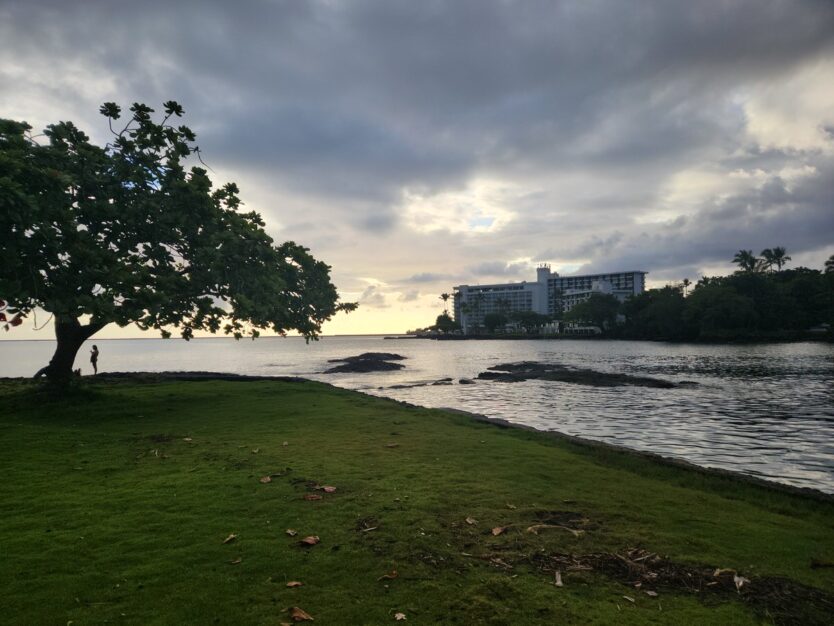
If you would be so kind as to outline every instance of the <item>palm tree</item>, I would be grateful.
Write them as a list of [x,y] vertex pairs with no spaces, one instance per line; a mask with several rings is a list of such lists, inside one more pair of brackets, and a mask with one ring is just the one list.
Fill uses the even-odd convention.
[[686,297],[688,288],[692,284],[690,280],[688,278],[684,278],[682,282],[682,284],[683,296]]
[[791,257],[786,254],[786,248],[780,246],[764,249],[761,254],[763,260],[761,265],[770,271],[774,265],[777,267],[777,271],[781,271],[781,269],[787,262],[791,260]]
[[444,310],[448,315],[447,303],[451,296],[449,293],[442,293],[439,297],[444,303]]
[[760,266],[760,259],[753,255],[752,250],[739,250],[733,258],[733,263],[737,264],[742,272],[754,272],[758,270]]
[[825,269],[825,273],[834,273],[834,255],[831,255],[826,261],[824,267]]

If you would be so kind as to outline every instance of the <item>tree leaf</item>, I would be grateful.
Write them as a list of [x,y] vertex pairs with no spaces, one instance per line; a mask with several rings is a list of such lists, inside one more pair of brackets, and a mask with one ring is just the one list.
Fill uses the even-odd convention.
[[394,614],[394,619],[397,621],[405,621],[407,618],[405,614],[401,612],[398,612]]
[[260,483],[265,484],[272,482],[272,477],[268,475],[260,478],[259,481]]
[[310,501],[322,500],[322,496],[318,494],[304,494],[303,499]]
[[299,544],[303,546],[312,546],[316,545],[321,542],[319,536],[308,536],[300,540]]
[[242,562],[242,557],[238,557],[230,561],[229,562],[229,563],[234,565],[239,564]]
[[493,536],[497,536],[502,534],[506,531],[508,527],[503,526],[500,526],[492,528],[491,532]]
[[398,576],[398,571],[394,568],[390,573],[384,574],[377,579],[378,581],[385,580],[392,580],[397,578]]
[[291,581],[286,584],[286,587],[291,588],[295,588],[303,586],[303,583],[299,581]]
[[298,607],[291,607],[289,610],[291,619],[296,622],[307,621],[314,621],[314,618],[304,610]]
[[287,529],[285,532],[287,535],[293,537],[297,535],[298,534],[296,530],[292,529]]
[[465,521],[468,525],[473,525],[477,524],[477,520],[471,517],[467,517],[466,516]]
[[231,533],[224,539],[222,543],[224,544],[228,544],[234,542],[238,537],[238,535],[234,533]]

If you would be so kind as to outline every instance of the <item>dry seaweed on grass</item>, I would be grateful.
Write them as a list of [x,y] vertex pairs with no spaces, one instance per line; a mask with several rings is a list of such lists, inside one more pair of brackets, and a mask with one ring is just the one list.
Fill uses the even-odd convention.
[[757,614],[778,625],[791,626],[828,625],[834,610],[834,595],[789,579],[776,577],[743,577],[734,569],[690,565],[679,563],[642,549],[631,549],[619,553],[609,552],[585,554],[546,553],[533,553],[525,560],[541,572],[555,575],[557,571],[592,571],[614,581],[640,589],[644,584],[655,588],[643,591],[651,597],[657,597],[659,589],[674,593],[693,593],[704,599],[709,597],[727,601],[738,597]]

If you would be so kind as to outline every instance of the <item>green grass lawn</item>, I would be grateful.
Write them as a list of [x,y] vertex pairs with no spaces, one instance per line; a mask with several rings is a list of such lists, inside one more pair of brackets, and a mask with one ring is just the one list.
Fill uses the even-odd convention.
[[[300,607],[322,624],[387,624],[404,614],[408,623],[507,624],[672,624],[825,623],[834,604],[834,508],[832,504],[656,463],[630,454],[582,447],[537,433],[501,428],[442,411],[412,408],[312,382],[99,382],[67,400],[51,400],[26,383],[0,383],[0,505],[0,622],[12,624],[278,624],[291,621],[290,607]],[[714,568],[730,568],[751,581],[736,592],[731,572],[712,577]],[[300,538],[318,535],[320,544],[302,548]],[[564,586],[553,585],[558,569]],[[336,486],[331,494],[314,487]],[[537,534],[526,529],[545,523]]]

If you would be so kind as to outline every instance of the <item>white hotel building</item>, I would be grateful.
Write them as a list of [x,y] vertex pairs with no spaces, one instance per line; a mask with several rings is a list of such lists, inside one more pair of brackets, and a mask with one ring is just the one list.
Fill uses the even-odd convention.
[[461,285],[454,287],[454,317],[466,333],[475,326],[482,326],[484,316],[490,313],[508,313],[516,311],[530,311],[553,316],[569,310],[578,303],[588,299],[594,292],[613,295],[623,302],[627,297],[644,292],[646,271],[632,271],[590,275],[561,277],[555,272],[551,272],[549,264],[537,267],[537,281],[530,282],[478,285]]

